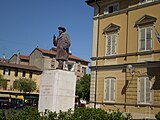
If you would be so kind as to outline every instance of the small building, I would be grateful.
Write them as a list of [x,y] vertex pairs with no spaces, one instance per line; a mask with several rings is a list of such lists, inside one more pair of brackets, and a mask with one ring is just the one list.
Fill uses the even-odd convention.
[[39,92],[40,82],[40,78],[42,71],[38,68],[34,66],[25,65],[15,64],[4,62],[0,62],[0,75],[3,76],[4,79],[7,79],[7,85],[5,87],[1,86],[0,87],[0,100],[7,99],[15,98],[16,95],[16,98],[22,98],[23,93],[22,93],[19,91],[13,89],[13,84],[14,80],[21,78],[30,78],[36,82],[37,89],[32,93],[30,93],[30,96],[38,96]]
[[[56,69],[56,68],[58,65],[58,63],[55,58],[56,56],[56,49],[47,50],[40,48],[36,48],[31,52],[30,56],[29,65],[38,67],[39,68],[43,71],[43,70],[48,69]],[[69,70],[72,71],[70,70],[74,71],[77,77],[77,80],[81,78],[85,74],[86,74],[88,70],[88,66],[89,62],[87,61],[72,55],[69,55],[69,60],[67,62]]]
[[29,65],[29,56],[23,55],[22,56],[19,52],[18,54],[14,54],[8,61],[9,63],[18,64],[25,65]]

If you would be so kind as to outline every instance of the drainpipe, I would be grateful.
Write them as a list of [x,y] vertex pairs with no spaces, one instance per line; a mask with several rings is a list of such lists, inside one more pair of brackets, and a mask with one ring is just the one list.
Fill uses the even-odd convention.
[[98,21],[97,28],[98,26],[97,31],[97,45],[96,58],[96,69],[95,82],[95,97],[94,108],[96,108],[96,103],[97,89],[97,72],[98,66],[97,68],[98,64],[98,52],[99,48],[98,50],[99,46],[99,28],[100,22],[99,18],[100,14],[100,7],[98,3],[97,4],[97,0],[95,0],[96,4],[98,8],[98,16],[97,17]]
[[128,47],[128,9],[126,12],[127,17],[126,30],[126,47],[125,56],[124,60],[127,60]]
[[[129,22],[128,24],[129,19],[128,12],[129,12],[127,8],[126,14],[127,16],[126,30],[126,51],[124,60],[127,61],[128,45],[128,32],[129,34],[128,30],[128,26]],[[126,86],[125,90],[125,102],[124,109],[125,107],[125,112],[127,112],[126,104],[127,100],[126,102],[127,95],[126,93],[127,91],[127,86]],[[127,71],[125,67],[125,86],[126,84],[127,85]],[[129,0],[128,3],[128,9],[130,4],[131,4],[131,0]]]
[[[128,9],[126,12],[127,17],[127,21],[126,26],[127,27],[126,30],[126,51],[124,60],[127,61],[127,57],[128,49]],[[126,94],[127,88],[125,88],[125,101],[124,101],[125,103],[124,108],[126,113],[126,98],[127,98]],[[127,71],[125,67],[125,86],[127,83]]]

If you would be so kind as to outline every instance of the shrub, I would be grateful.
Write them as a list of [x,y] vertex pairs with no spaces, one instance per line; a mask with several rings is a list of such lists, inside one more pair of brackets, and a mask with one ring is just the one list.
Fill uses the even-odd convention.
[[59,113],[54,112],[47,110],[46,109],[44,113],[39,113],[37,108],[30,107],[26,107],[21,111],[20,112],[13,110],[9,110],[9,112],[5,114],[7,115],[5,116],[4,112],[0,112],[0,118],[4,118],[1,120],[130,120],[132,118],[130,114],[124,114],[118,110],[115,112],[107,112],[101,109],[87,108],[78,108],[73,112],[70,108],[69,110],[65,112],[59,111]]
[[160,112],[158,112],[155,116],[156,119],[159,120],[160,120]]
[[0,120],[6,120],[5,114],[4,110],[0,110]]

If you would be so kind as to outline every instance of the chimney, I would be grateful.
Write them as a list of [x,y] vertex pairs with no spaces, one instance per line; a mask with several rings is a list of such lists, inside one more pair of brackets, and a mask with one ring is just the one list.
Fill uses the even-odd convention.
[[20,64],[20,51],[18,49],[17,55],[17,59],[16,64]]

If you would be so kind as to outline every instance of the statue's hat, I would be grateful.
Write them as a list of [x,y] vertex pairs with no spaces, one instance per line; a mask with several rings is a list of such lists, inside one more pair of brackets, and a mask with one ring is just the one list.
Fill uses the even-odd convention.
[[63,27],[58,27],[58,29],[63,31],[64,32],[67,30]]

